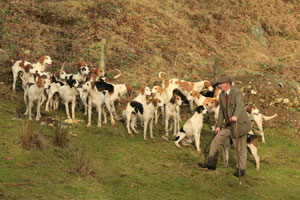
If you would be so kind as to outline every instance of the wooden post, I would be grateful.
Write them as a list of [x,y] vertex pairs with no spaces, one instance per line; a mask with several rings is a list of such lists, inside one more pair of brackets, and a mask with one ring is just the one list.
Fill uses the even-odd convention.
[[214,71],[214,83],[218,80],[219,76],[218,70],[219,66],[219,60],[220,62],[219,55],[217,55],[214,61],[213,69]]
[[105,59],[106,53],[106,39],[104,38],[102,38],[101,43],[101,47],[100,62],[100,67],[104,69],[105,71],[106,63],[106,57]]

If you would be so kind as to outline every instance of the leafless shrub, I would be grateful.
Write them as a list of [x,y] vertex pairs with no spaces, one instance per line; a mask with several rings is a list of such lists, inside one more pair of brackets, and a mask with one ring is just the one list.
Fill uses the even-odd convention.
[[45,147],[45,141],[43,136],[41,135],[40,130],[38,130],[34,129],[34,127],[33,123],[29,122],[30,123],[24,123],[21,125],[20,132],[20,138],[19,143],[25,150],[29,150],[42,149]]
[[78,173],[85,175],[92,175],[96,173],[92,170],[92,164],[90,160],[86,155],[85,150],[78,150],[75,154],[75,171]]

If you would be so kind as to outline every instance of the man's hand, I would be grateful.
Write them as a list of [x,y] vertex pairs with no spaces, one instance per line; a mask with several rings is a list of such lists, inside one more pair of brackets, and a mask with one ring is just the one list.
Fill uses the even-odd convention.
[[230,120],[234,122],[235,122],[239,119],[235,116],[232,116]]
[[220,131],[220,127],[218,127],[215,129],[215,133],[218,134]]

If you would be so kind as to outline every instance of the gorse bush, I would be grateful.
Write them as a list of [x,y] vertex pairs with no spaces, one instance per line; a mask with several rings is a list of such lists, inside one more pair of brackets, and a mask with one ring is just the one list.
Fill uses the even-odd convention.
[[45,141],[43,137],[40,133],[40,130],[35,130],[32,122],[25,123],[25,122],[21,125],[20,134],[20,138],[19,143],[25,150],[29,150],[42,149],[45,147]]

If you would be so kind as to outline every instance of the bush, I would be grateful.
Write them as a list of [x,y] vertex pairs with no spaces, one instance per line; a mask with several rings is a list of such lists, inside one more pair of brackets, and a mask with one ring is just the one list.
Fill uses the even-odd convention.
[[55,134],[53,142],[54,145],[59,147],[62,148],[67,148],[69,144],[69,139],[67,138],[68,132],[66,128],[64,128],[64,126],[60,124],[59,124],[55,130]]
[[45,141],[43,137],[40,133],[40,130],[35,130],[32,122],[28,123],[23,123],[21,126],[20,135],[20,139],[19,143],[25,150],[29,150],[42,149],[45,147]]
[[94,171],[92,169],[91,164],[92,166],[90,159],[86,156],[85,151],[86,150],[78,150],[75,154],[75,171],[78,173],[85,175],[90,175],[94,174]]

